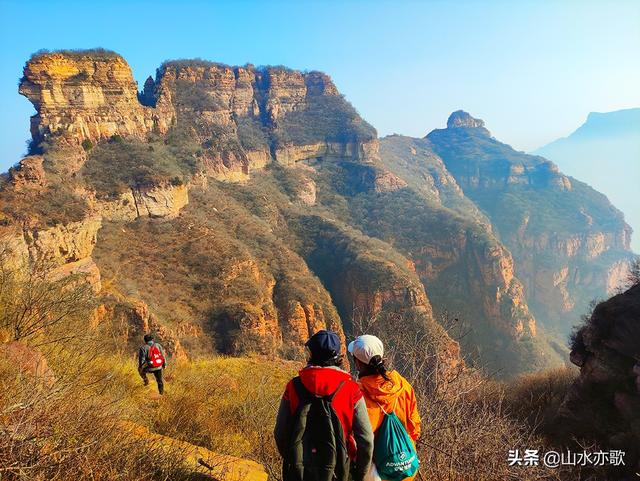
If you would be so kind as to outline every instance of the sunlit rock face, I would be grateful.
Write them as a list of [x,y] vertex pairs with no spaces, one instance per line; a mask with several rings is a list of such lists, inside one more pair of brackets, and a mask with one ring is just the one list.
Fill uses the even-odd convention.
[[116,54],[51,53],[34,56],[25,67],[19,91],[32,102],[37,112],[31,122],[31,132],[35,142],[48,141],[55,137],[60,141],[79,144],[84,140],[97,141],[117,135],[143,137],[154,128],[162,132],[166,131],[171,121],[171,117],[157,116],[154,111],[141,105],[137,98],[138,91],[129,66],[123,58]]

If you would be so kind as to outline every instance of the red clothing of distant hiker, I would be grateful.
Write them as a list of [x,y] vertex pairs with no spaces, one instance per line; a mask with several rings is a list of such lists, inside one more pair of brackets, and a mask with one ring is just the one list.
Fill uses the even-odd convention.
[[[356,445],[353,433],[353,417],[356,403],[364,397],[356,382],[353,381],[350,374],[338,368],[309,366],[299,372],[299,376],[305,388],[313,394],[323,396],[331,395],[344,380],[344,384],[335,397],[332,404],[342,424],[346,439],[349,454],[353,458],[356,452]],[[298,396],[292,381],[287,384],[283,399],[288,402],[291,414],[295,413],[298,406]]]

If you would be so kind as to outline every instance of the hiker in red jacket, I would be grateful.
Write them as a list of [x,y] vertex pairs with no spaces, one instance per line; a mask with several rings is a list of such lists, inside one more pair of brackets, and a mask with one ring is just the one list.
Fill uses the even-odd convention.
[[149,384],[147,373],[153,374],[156,380],[159,393],[162,395],[164,391],[163,374],[163,370],[166,366],[166,355],[162,345],[154,341],[154,337],[151,333],[144,336],[145,345],[141,346],[138,352],[138,371],[143,380],[145,386]]
[[279,452],[283,459],[283,481],[347,481],[351,473],[353,481],[362,481],[369,468],[373,452],[373,434],[362,393],[349,374],[340,368],[343,361],[340,339],[334,332],[322,330],[312,336],[306,344],[309,354],[308,365],[287,385],[279,407],[274,434]]

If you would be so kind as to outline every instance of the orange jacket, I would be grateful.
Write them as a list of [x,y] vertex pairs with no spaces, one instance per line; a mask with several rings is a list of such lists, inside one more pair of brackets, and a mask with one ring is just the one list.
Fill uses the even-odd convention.
[[409,435],[415,442],[421,434],[421,420],[417,408],[416,396],[412,387],[397,371],[389,371],[387,375],[391,381],[387,381],[380,375],[370,375],[360,378],[359,384],[364,396],[370,421],[375,434],[383,421],[384,414],[380,406],[388,413],[393,410],[405,427]]

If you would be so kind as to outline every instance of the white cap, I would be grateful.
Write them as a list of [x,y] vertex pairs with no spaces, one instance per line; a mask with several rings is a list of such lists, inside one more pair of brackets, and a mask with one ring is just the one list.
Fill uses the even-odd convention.
[[377,355],[383,358],[384,352],[384,347],[382,342],[378,337],[371,335],[362,335],[358,337],[348,345],[348,352],[362,362],[368,364],[373,357]]

